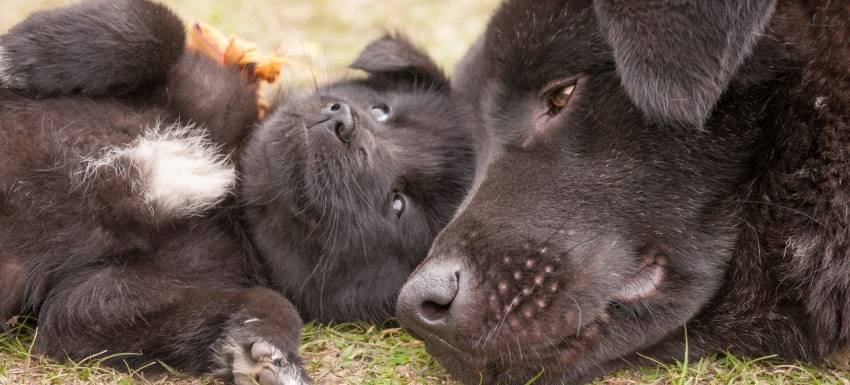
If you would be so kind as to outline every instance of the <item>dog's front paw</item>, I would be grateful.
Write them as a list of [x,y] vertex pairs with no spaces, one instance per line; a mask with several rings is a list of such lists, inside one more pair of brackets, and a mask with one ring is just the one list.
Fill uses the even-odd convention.
[[301,367],[289,361],[283,352],[265,340],[261,340],[254,343],[249,354],[242,354],[234,356],[233,372],[234,382],[238,385],[305,385],[309,383]]
[[294,353],[287,354],[284,348],[280,347],[264,338],[252,337],[243,332],[233,333],[227,337],[219,351],[219,360],[221,368],[218,373],[226,377],[231,377],[233,382],[237,385],[309,385],[310,381],[303,368],[299,357]]

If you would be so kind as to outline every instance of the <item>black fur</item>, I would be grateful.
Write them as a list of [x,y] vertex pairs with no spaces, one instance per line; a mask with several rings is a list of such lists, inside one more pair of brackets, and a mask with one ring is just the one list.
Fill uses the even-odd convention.
[[[474,171],[472,139],[460,109],[455,107],[449,95],[449,82],[427,56],[400,37],[386,37],[366,48],[354,65],[370,73],[367,79],[342,81],[321,87],[313,93],[294,93],[283,98],[263,126],[258,129],[247,144],[242,156],[243,184],[241,194],[253,239],[272,270],[274,285],[297,305],[305,318],[326,321],[361,319],[379,322],[394,315],[396,295],[407,277],[426,255],[433,239],[451,217],[468,189]],[[319,120],[314,111],[339,101],[352,107],[358,127],[347,146],[342,146],[327,122]],[[399,218],[391,211],[391,203],[397,193],[407,202],[404,214]],[[384,123],[376,121],[370,110],[378,105],[390,108],[390,118]],[[361,63],[393,62],[409,61],[410,65],[393,68],[378,68]]]
[[[690,359],[717,352],[818,361],[834,359],[850,345],[850,251],[847,209],[850,202],[850,6],[846,2],[781,0],[777,2],[631,2],[576,0],[510,0],[496,13],[482,39],[463,61],[453,85],[474,106],[484,139],[474,190],[400,294],[399,320],[427,341],[434,356],[468,384],[522,384],[542,371],[541,384],[581,383],[627,364],[648,363],[643,357],[668,360],[685,358],[685,328],[687,324]],[[552,108],[552,95],[576,85],[565,109]]]
[[[167,8],[147,6],[144,0],[124,1],[94,0],[58,9],[41,11],[30,16],[28,20],[13,27],[0,43],[8,57],[14,58],[15,62],[6,73],[11,84],[44,95],[75,93],[86,95],[119,95],[136,91],[141,87],[163,81],[165,73],[162,69],[170,67],[182,54],[184,45],[182,25]],[[110,53],[111,57],[104,61],[104,53]],[[78,49],[69,50],[69,45]],[[109,17],[103,18],[106,11]]]
[[[263,385],[300,383],[303,372],[297,352],[302,319],[385,321],[394,311],[396,295],[404,280],[426,253],[434,236],[451,217],[473,175],[471,142],[448,92],[448,82],[425,55],[400,37],[382,39],[380,49],[367,49],[359,61],[380,60],[398,50],[412,63],[403,70],[382,69],[366,79],[338,81],[309,93],[295,93],[277,102],[267,121],[257,125],[256,87],[245,80],[238,68],[223,68],[208,59],[183,50],[183,23],[165,7],[143,0],[95,1],[38,13],[0,37],[0,235],[0,320],[27,313],[38,316],[37,351],[53,357],[79,360],[102,352],[139,354],[111,359],[108,364],[137,367],[156,360],[190,372],[216,371],[241,385],[257,378]],[[237,166],[242,183],[203,208],[150,193],[154,175],[133,152],[121,152],[153,137],[204,145],[212,158],[226,171],[225,155]],[[347,103],[353,113],[352,135],[343,143],[334,123],[320,112],[332,103]],[[385,123],[375,120],[372,105],[388,106],[392,111]],[[391,209],[394,199],[404,199],[407,208],[400,215]],[[432,77],[426,85],[417,81],[421,63]],[[243,373],[246,364],[257,373]]]

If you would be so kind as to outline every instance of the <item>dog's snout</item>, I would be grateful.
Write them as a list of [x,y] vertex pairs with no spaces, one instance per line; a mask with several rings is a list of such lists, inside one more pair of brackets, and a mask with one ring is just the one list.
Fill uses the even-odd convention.
[[351,140],[355,130],[355,123],[353,113],[351,107],[347,104],[343,102],[333,102],[324,107],[321,112],[322,119],[326,121],[329,129],[333,130],[337,137],[344,143],[349,143]]
[[455,262],[443,262],[431,265],[427,265],[410,279],[400,293],[398,307],[398,317],[401,323],[415,332],[423,331],[440,337],[447,341],[451,340],[456,309],[458,300],[461,295],[462,281],[465,277],[459,264]]

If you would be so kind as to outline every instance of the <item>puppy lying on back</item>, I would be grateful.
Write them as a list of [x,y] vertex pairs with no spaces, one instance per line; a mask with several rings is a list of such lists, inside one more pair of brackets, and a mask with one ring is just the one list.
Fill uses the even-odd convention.
[[396,295],[404,280],[426,253],[434,236],[449,219],[470,184],[472,157],[471,142],[448,92],[448,80],[428,57],[403,39],[388,37],[371,44],[353,66],[369,73],[366,79],[346,80],[278,100],[266,121],[257,125],[256,88],[234,68],[222,68],[208,59],[184,50],[184,27],[166,7],[142,0],[88,2],[35,14],[0,38],[0,225],[0,319],[28,313],[38,316],[37,350],[52,357],[78,360],[100,353],[138,353],[108,362],[136,367],[155,360],[191,372],[216,371],[235,383],[300,384],[308,382],[297,353],[302,318],[327,321],[384,320],[393,314]]

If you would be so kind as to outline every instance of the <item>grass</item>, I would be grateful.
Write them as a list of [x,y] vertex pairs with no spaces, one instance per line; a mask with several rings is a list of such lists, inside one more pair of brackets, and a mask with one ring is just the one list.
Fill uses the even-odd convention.
[[[420,343],[399,329],[378,327],[362,324],[344,324],[334,326],[308,325],[304,333],[302,351],[308,369],[316,384],[377,385],[461,385],[449,378],[441,368],[428,357]],[[798,363],[788,363],[769,357],[754,359],[743,359],[730,355],[721,355],[688,363],[658,364],[654,367],[637,368],[619,372],[594,382],[594,385],[806,385],[850,385],[850,373],[815,367]],[[174,372],[169,374],[148,377],[132,373],[128,374],[97,366],[104,357],[93,357],[80,363],[58,363],[31,354],[33,337],[36,331],[26,326],[20,325],[7,334],[0,334],[0,384],[49,385],[68,384],[125,385],[137,384],[156,385],[220,385],[215,379],[190,377]]]
[[[323,82],[349,74],[345,67],[369,41],[388,31],[402,31],[424,46],[445,69],[458,60],[480,32],[498,0],[171,0],[166,2],[187,20],[204,20],[229,33],[235,33],[256,42],[267,51],[280,46],[300,67],[287,69],[283,82],[288,85],[305,85],[314,81]],[[384,329],[362,324],[345,324],[333,326],[308,325],[304,332],[302,351],[309,371],[317,384],[456,385],[439,366],[429,358],[421,343],[398,329]],[[850,385],[850,373],[830,370],[801,364],[790,364],[770,358],[744,360],[727,354],[690,363],[664,364],[620,372],[596,381],[596,385],[656,384],[661,385],[790,384]],[[0,335],[0,385],[13,384],[40,385],[67,384],[126,385],[133,384],[174,385],[217,384],[209,378],[192,378],[175,373],[162,377],[144,377],[101,368],[96,363],[104,357],[94,357],[80,363],[57,363],[31,354],[34,330],[19,325],[13,331]],[[63,0],[0,0],[0,31],[4,31],[32,11],[68,3]]]

